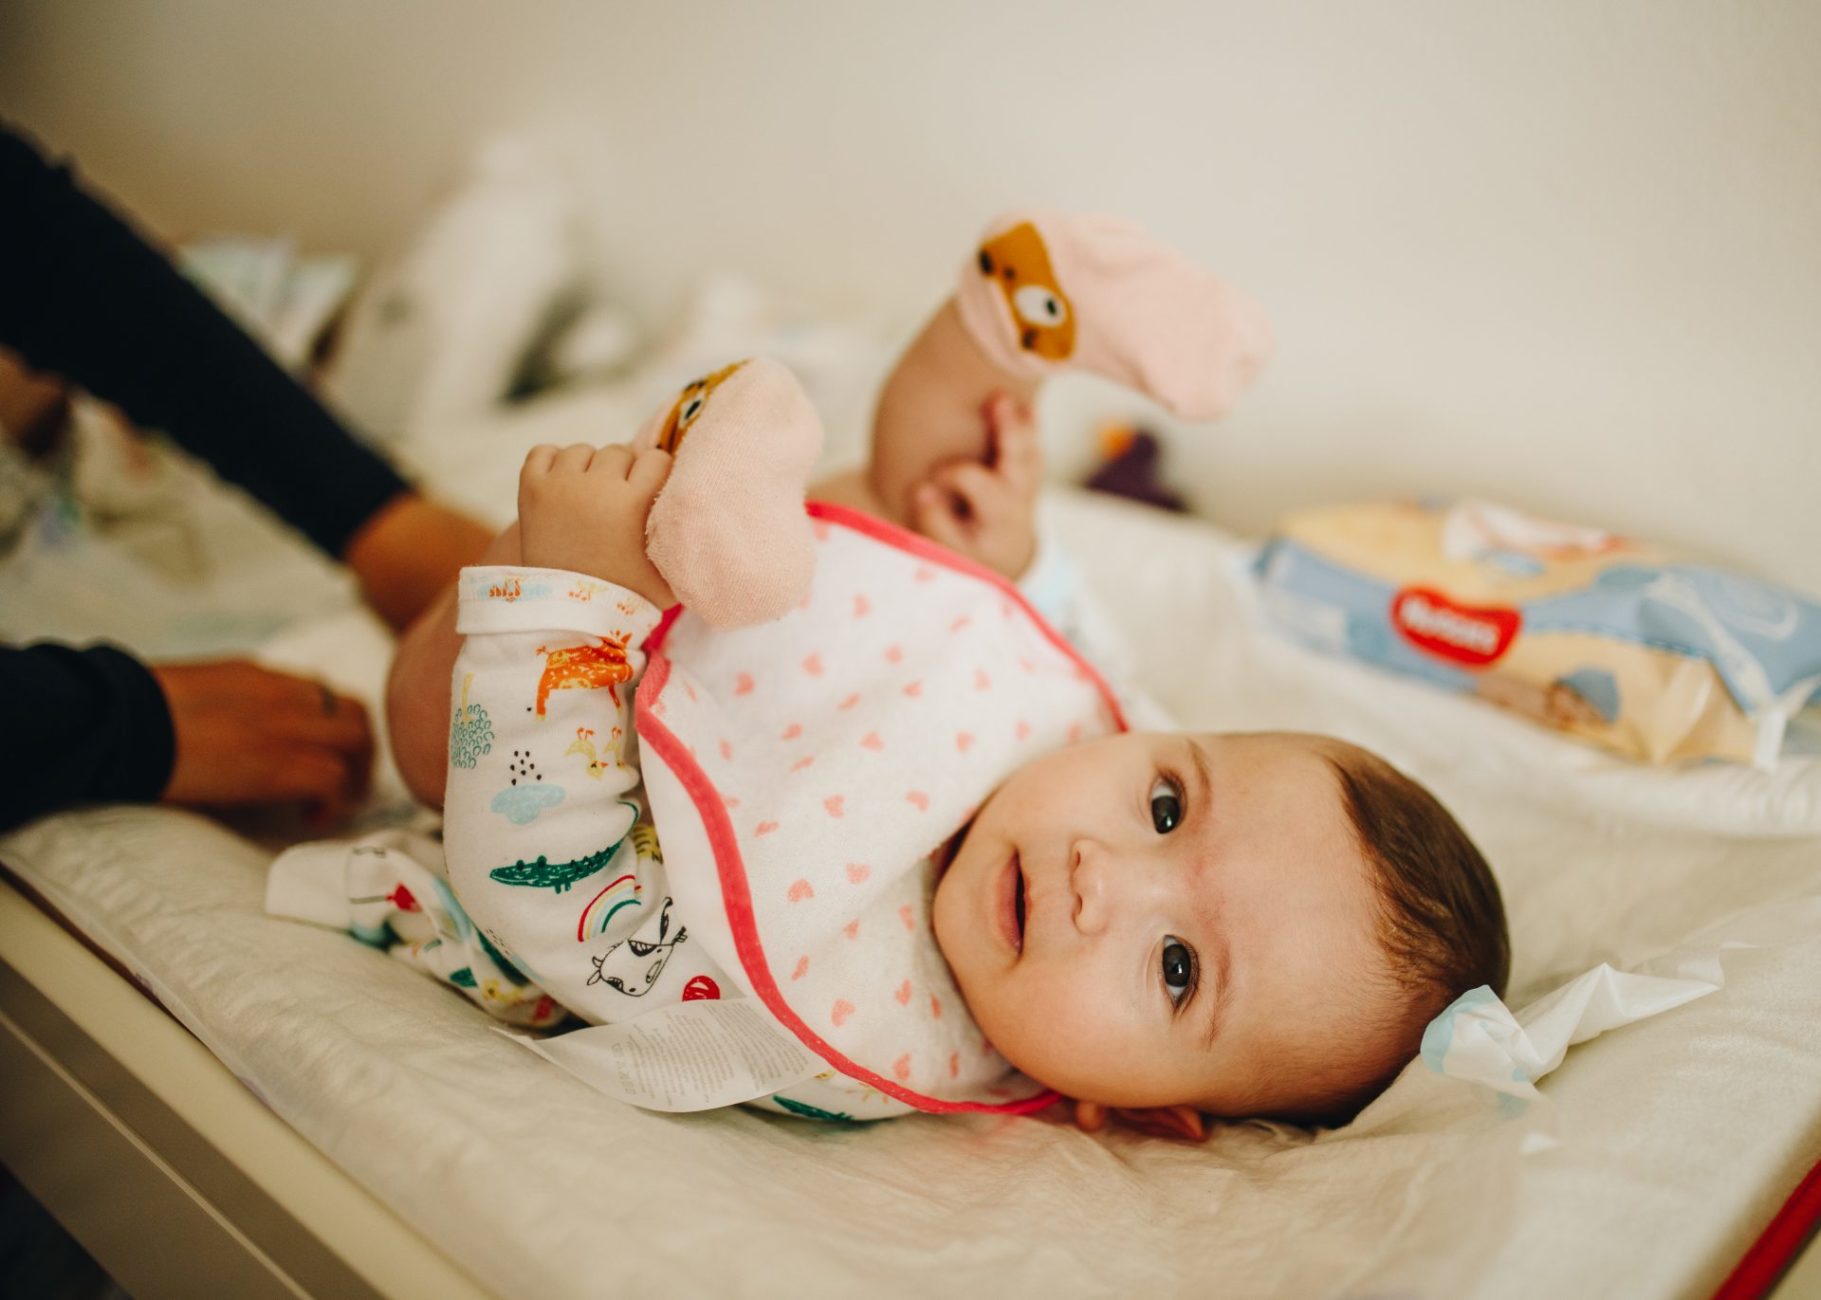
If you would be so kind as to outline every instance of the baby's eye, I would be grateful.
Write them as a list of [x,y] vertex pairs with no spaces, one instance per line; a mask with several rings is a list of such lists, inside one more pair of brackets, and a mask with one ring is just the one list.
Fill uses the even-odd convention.
[[1173,936],[1166,936],[1161,955],[1161,969],[1166,990],[1173,1004],[1180,1004],[1184,997],[1193,989],[1195,982],[1195,959],[1193,951],[1185,944]]
[[1159,834],[1167,834],[1180,824],[1183,814],[1183,792],[1181,786],[1173,777],[1161,776],[1154,783],[1150,792],[1150,809],[1154,827]]

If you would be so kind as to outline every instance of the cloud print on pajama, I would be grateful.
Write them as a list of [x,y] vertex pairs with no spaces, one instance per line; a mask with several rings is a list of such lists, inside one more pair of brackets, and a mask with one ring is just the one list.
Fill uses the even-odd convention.
[[503,816],[516,825],[530,824],[542,813],[563,803],[567,793],[562,787],[543,782],[530,785],[506,787],[495,794],[489,804],[490,810]]

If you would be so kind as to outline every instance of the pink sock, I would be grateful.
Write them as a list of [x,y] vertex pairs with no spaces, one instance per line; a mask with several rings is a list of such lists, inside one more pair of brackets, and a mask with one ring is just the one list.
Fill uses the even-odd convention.
[[1250,297],[1152,239],[1136,225],[1116,218],[1027,212],[1004,215],[990,224],[974,259],[962,272],[956,300],[964,325],[991,361],[1009,374],[1036,379],[1065,366],[1079,366],[1136,389],[1183,418],[1207,421],[1224,413],[1262,369],[1274,346],[1269,320]]
[[746,626],[779,617],[804,595],[813,573],[815,545],[804,507],[807,480],[824,440],[819,418],[791,372],[777,361],[759,358],[736,363],[690,384],[637,434],[633,447],[661,446],[675,457],[669,476],[653,505],[647,523],[647,553],[681,603],[718,627]]

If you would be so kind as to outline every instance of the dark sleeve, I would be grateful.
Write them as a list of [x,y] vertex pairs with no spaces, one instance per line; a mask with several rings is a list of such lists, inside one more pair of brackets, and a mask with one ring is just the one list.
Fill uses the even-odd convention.
[[168,704],[157,681],[146,667],[118,649],[101,645],[84,650],[46,643],[23,648],[0,646],[0,699],[5,699],[4,779],[0,781],[0,832],[35,816],[80,802],[140,802],[158,799],[170,780],[174,759],[174,735]]
[[20,137],[0,128],[0,341],[21,353],[33,368],[60,375],[121,408],[140,426],[159,429],[337,558],[358,528],[407,485],[390,465],[352,437],[315,398],[139,234],[75,185],[68,169],[51,165]]

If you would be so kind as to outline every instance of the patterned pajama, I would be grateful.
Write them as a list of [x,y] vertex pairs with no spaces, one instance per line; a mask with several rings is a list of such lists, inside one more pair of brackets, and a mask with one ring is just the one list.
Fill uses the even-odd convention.
[[[355,843],[307,845],[289,852],[272,868],[268,910],[339,927],[444,982],[504,1022],[546,1028],[572,1012],[591,1023],[614,1023],[680,1000],[719,997],[728,979],[688,936],[686,921],[672,907],[659,840],[644,801],[632,715],[633,696],[645,666],[644,642],[661,621],[660,611],[627,588],[566,572],[521,568],[470,568],[461,575],[459,630],[466,638],[454,672],[444,839],[388,831]],[[1097,610],[1083,602],[1066,557],[1047,544],[1021,588],[1059,630],[1115,656]]]

